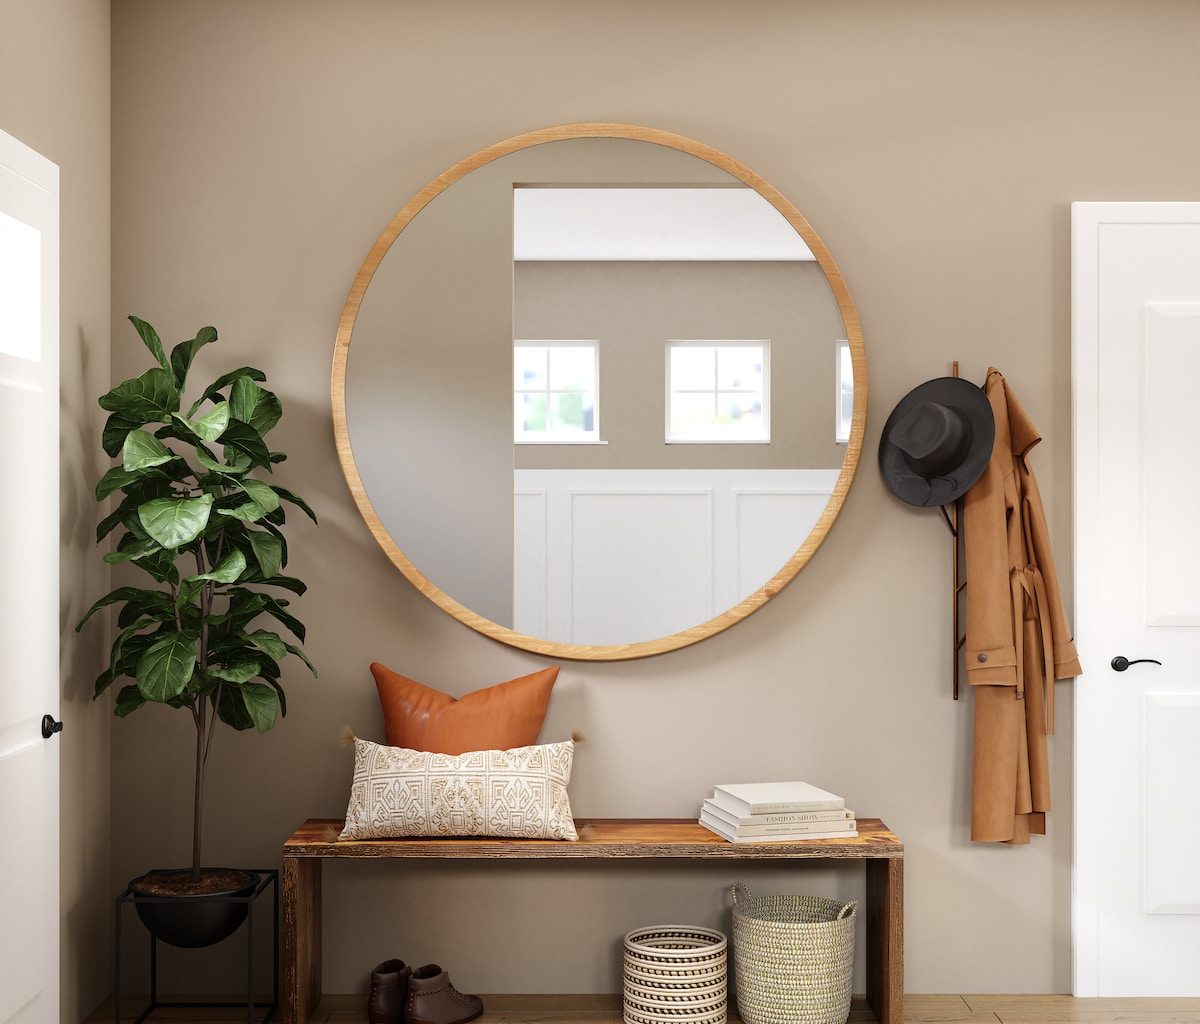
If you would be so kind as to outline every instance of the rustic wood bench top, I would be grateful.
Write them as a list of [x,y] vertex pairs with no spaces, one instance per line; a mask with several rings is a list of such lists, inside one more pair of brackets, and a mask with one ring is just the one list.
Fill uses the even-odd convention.
[[825,839],[783,843],[729,843],[690,819],[576,819],[579,842],[484,838],[460,838],[444,839],[414,838],[339,842],[342,819],[309,819],[284,843],[284,858],[326,858],[337,857],[426,859],[582,859],[719,858],[743,860],[776,859],[890,859],[903,857],[903,843],[878,819],[858,819],[858,837],[851,839]]

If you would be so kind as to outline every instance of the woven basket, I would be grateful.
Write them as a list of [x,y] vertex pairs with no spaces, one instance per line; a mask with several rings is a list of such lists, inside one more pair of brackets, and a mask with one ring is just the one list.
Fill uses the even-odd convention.
[[741,882],[733,885],[733,946],[738,1008],[745,1024],[845,1024],[849,1013],[853,973],[856,900],[845,903],[824,898],[785,895],[755,898]]
[[627,934],[624,941],[624,1024],[727,1024],[727,937],[720,932],[698,927],[673,925],[637,929]]

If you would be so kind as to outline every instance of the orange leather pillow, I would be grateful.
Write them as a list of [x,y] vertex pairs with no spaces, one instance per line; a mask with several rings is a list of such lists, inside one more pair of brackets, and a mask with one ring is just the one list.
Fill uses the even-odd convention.
[[458,699],[394,672],[382,664],[374,663],[369,667],[375,679],[384,715],[387,745],[452,755],[481,750],[508,749],[536,744],[559,670],[557,665],[474,692]]

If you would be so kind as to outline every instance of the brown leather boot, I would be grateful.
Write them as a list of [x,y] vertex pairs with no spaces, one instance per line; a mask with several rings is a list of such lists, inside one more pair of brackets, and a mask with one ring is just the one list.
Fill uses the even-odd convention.
[[406,1024],[465,1024],[483,1014],[483,1004],[478,996],[461,993],[453,987],[447,974],[439,965],[431,964],[412,971],[406,1003]]
[[405,1006],[412,969],[401,960],[393,959],[380,964],[372,971],[368,1012],[368,1024],[405,1024]]

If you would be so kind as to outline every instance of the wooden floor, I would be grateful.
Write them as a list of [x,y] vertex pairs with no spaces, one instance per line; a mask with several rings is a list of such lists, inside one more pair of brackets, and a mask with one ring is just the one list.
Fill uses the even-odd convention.
[[[1078,999],[1070,996],[1004,995],[905,995],[905,1020],[914,1024],[1124,1024],[1200,1024],[1200,999],[1178,998],[1118,998]],[[504,996],[483,996],[488,1009],[479,1024],[621,1024],[619,1000],[610,996]],[[314,1024],[367,1024],[364,996],[327,996],[312,1019]],[[208,1011],[162,1010],[148,1018],[148,1024],[245,1020],[244,1011],[231,1010]],[[851,1024],[868,1024],[874,1017],[861,1000],[856,999],[850,1015]],[[114,1018],[111,1000],[90,1017],[85,1024],[112,1024]],[[123,1020],[129,1022],[146,1003],[130,997]],[[737,1017],[731,1014],[730,1024],[737,1024]]]

